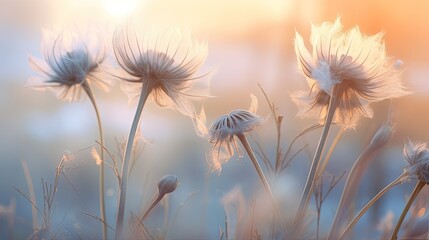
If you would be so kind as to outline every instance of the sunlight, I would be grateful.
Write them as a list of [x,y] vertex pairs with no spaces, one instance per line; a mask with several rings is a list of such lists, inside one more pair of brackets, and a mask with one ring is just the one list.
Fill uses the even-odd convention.
[[138,4],[138,0],[100,0],[105,9],[111,14],[116,17],[123,17],[127,15],[133,11],[137,6]]

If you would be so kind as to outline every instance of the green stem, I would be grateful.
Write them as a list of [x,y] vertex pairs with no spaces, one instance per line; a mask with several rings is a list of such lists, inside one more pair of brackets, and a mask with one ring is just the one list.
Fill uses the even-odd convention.
[[321,154],[325,144],[334,115],[336,109],[336,105],[335,97],[331,95],[328,107],[324,125],[321,136],[319,140],[317,148],[311,165],[310,171],[308,175],[303,193],[301,197],[299,205],[295,216],[293,225],[295,230],[299,233],[301,223],[305,215],[308,203],[313,190],[315,179],[316,174],[321,157]]
[[392,235],[391,240],[396,240],[401,226],[409,209],[421,190],[426,184],[426,183],[420,180],[419,181],[416,185],[406,205],[403,210],[399,219],[396,225]]
[[100,213],[100,217],[102,224],[102,234],[103,240],[107,240],[108,236],[106,222],[105,199],[105,188],[104,183],[105,183],[104,160],[104,140],[101,119],[100,114],[92,91],[88,83],[86,82],[82,85],[92,103],[96,115],[98,126],[100,141],[100,157],[101,159],[99,173],[99,195]]
[[341,240],[345,238],[348,233],[351,229],[359,220],[374,203],[393,187],[403,182],[403,178],[409,173],[406,172],[402,174],[397,178],[380,191],[377,195],[366,204],[352,220],[346,227],[344,231],[343,231],[338,239]]
[[258,162],[256,157],[247,139],[244,135],[245,134],[236,134],[237,137],[241,142],[248,155],[251,160],[266,191],[270,197],[271,200],[276,214],[279,220],[282,222],[283,226],[285,226],[285,220],[280,216],[281,212],[280,212],[278,207],[274,196],[267,180],[263,172],[261,167]]
[[128,178],[129,166],[132,150],[134,140],[135,136],[139,123],[141,115],[143,108],[151,90],[151,88],[147,86],[143,86],[142,90],[134,118],[132,124],[126,145],[125,150],[122,169],[120,191],[120,197],[119,201],[118,210],[116,230],[116,239],[121,239],[122,235],[122,230],[123,226],[124,216],[126,200],[126,195]]

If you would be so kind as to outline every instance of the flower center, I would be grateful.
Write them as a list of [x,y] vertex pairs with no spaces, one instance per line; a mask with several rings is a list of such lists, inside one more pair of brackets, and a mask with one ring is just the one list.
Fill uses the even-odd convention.
[[146,76],[150,79],[156,82],[162,80],[162,78],[170,73],[174,62],[174,59],[171,58],[165,53],[153,50],[148,50],[142,54],[137,62],[137,64],[143,72],[142,76]]

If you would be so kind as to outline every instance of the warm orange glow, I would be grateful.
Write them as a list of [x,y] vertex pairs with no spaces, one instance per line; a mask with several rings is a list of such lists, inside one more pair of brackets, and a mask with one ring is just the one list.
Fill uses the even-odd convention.
[[425,213],[426,212],[426,208],[422,207],[424,208],[420,208],[417,213],[418,218],[419,217],[422,217]]

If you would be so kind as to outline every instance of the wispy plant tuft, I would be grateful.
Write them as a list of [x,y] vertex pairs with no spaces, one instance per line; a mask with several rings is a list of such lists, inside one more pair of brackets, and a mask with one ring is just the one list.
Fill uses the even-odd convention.
[[312,25],[310,41],[313,47],[312,54],[308,51],[300,34],[296,32],[295,49],[300,70],[306,76],[311,88],[310,92],[298,92],[292,95],[300,110],[300,115],[316,115],[323,121],[324,127],[310,169],[294,222],[294,226],[299,226],[305,216],[307,207],[313,188],[315,177],[331,123],[336,122],[341,124],[346,128],[353,128],[361,116],[372,117],[372,111],[367,103],[400,97],[407,94],[400,80],[398,62],[394,62],[387,56],[381,33],[371,36],[364,36],[357,27],[347,32],[342,32],[342,26],[338,17],[334,23],[326,22],[318,26]]
[[396,240],[401,226],[409,209],[416,198],[425,185],[429,183],[429,150],[426,144],[422,143],[416,144],[410,141],[404,148],[404,156],[409,165],[405,170],[405,173],[409,173],[410,177],[417,178],[418,181],[412,193],[405,206],[392,234],[391,240]]
[[131,101],[138,99],[138,105],[130,131],[124,152],[121,180],[120,195],[118,211],[116,231],[116,239],[121,238],[124,218],[129,167],[132,150],[136,131],[139,125],[142,111],[148,97],[151,96],[158,105],[173,107],[188,116],[193,116],[195,111],[188,97],[193,97],[199,99],[202,95],[192,95],[193,85],[199,80],[207,79],[205,75],[195,75],[198,71],[205,59],[207,51],[206,44],[201,44],[191,39],[190,35],[174,29],[160,33],[147,31],[143,37],[136,33],[132,34],[126,27],[116,29],[113,39],[113,46],[115,57],[122,71],[120,74],[115,73],[116,77],[122,80],[124,89],[127,93]]
[[[58,98],[70,101],[77,101],[83,99],[82,92],[85,92],[91,101],[95,111],[99,130],[101,150],[100,151],[100,188],[99,192],[100,204],[100,213],[102,221],[106,221],[105,217],[104,180],[104,141],[101,118],[92,89],[93,85],[107,91],[109,90],[112,84],[112,80],[101,70],[100,65],[104,62],[106,55],[105,45],[101,34],[95,34],[89,30],[85,33],[76,31],[68,30],[70,31],[51,32],[45,31],[42,51],[44,55],[45,61],[39,59],[31,56],[29,58],[30,66],[36,71],[42,74],[44,77],[32,77],[28,80],[27,85],[34,88],[43,90],[48,89],[52,90]],[[107,228],[102,223],[103,233],[103,239],[107,239]]]
[[71,29],[68,31],[64,30],[60,31],[50,31],[44,30],[43,35],[42,52],[44,60],[38,58],[33,56],[29,56],[29,62],[34,71],[38,72],[42,76],[35,76],[28,79],[26,86],[41,90],[49,89],[53,91],[58,98],[69,101],[76,101],[81,100],[86,96],[81,94],[91,86],[94,85],[106,91],[110,89],[113,83],[111,79],[107,78],[99,66],[104,62],[106,55],[106,51],[100,34],[75,32]]
[[300,108],[300,116],[318,114],[322,121],[327,113],[330,98],[336,98],[334,103],[336,111],[334,121],[342,124],[349,128],[354,127],[360,117],[372,117],[372,111],[367,103],[401,97],[408,93],[405,89],[400,78],[400,68],[402,64],[401,60],[396,61],[387,56],[384,43],[382,39],[384,33],[378,33],[372,36],[364,36],[357,26],[346,32],[342,32],[342,25],[338,17],[334,23],[325,22],[317,26],[312,25],[310,42],[312,46],[312,52],[308,51],[300,34],[296,32],[295,47],[299,68],[306,77],[311,88],[310,93],[301,91],[291,95]]

